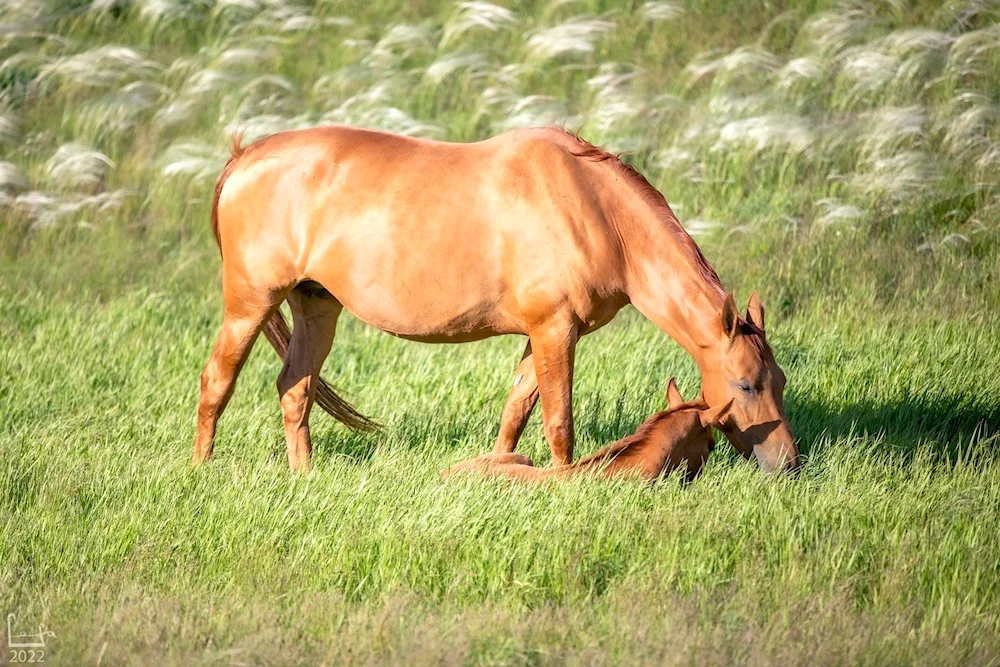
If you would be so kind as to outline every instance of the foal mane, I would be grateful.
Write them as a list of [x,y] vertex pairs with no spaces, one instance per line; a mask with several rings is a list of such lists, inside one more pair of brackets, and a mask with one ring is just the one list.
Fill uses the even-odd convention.
[[686,249],[692,258],[699,273],[705,281],[723,291],[721,280],[698,246],[680,223],[665,198],[636,168],[620,159],[620,154],[616,155],[581,138],[578,134],[559,128],[579,146],[578,150],[570,150],[571,155],[593,162],[606,162],[621,176],[626,180],[652,209],[658,213],[660,218],[682,247]]
[[690,410],[701,410],[707,407],[701,399],[696,399],[666,410],[655,413],[649,417],[637,428],[635,432],[582,459],[573,465],[581,465],[596,460],[603,460],[609,456],[616,457],[626,450],[640,447],[654,437],[655,430],[663,421],[679,412]]

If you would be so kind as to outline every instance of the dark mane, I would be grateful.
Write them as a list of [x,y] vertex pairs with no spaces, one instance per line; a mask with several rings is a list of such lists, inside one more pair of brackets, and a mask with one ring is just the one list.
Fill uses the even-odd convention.
[[714,269],[704,256],[699,247],[679,222],[663,195],[638,171],[631,165],[623,162],[620,157],[583,139],[578,134],[563,130],[567,135],[578,143],[580,149],[569,151],[573,155],[592,162],[606,162],[629,183],[648,205],[660,214],[661,219],[682,246],[688,250],[698,271],[705,281],[723,291],[721,281]]
[[739,323],[741,336],[742,340],[748,344],[759,353],[763,354],[770,351],[764,331],[740,317]]

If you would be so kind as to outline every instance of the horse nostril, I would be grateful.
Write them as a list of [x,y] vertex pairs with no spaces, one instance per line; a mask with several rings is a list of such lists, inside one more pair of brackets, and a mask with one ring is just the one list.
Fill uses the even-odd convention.
[[802,464],[802,460],[796,443],[793,443],[790,456],[786,460],[784,468],[785,472],[796,474],[801,470]]
[[767,448],[755,447],[753,453],[761,468],[767,472],[780,473],[787,473],[794,474],[801,468],[801,460],[796,448],[786,446],[781,447]]

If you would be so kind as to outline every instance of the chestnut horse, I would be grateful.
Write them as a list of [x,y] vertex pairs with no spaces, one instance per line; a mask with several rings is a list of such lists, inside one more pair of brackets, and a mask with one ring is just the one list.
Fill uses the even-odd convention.
[[[202,374],[194,462],[210,458],[217,422],[231,395],[237,376],[261,330],[285,362],[277,382],[291,469],[308,469],[311,450],[308,419],[314,401],[348,426],[365,429],[374,425],[334,393],[319,377],[343,307],[364,322],[396,336],[424,342],[466,342],[503,334],[527,335],[528,341],[505,405],[494,452],[512,452],[539,396],[554,466],[572,462],[574,440],[572,389],[575,350],[578,338],[603,326],[629,302],[694,356],[702,375],[702,397],[712,407],[734,402],[721,429],[745,458],[753,454],[765,470],[797,467],[798,453],[782,404],[785,379],[765,339],[764,311],[755,292],[743,319],[715,273],[662,197],[643,177],[609,153],[557,128],[515,130],[478,143],[462,144],[433,141],[350,127],[324,127],[278,133],[241,149],[239,135],[216,187],[212,219],[221,254],[224,318],[217,342]],[[295,327],[290,333],[278,308],[287,299]]]
[[459,463],[442,472],[443,478],[459,472],[478,472],[491,477],[502,477],[535,483],[554,478],[565,478],[586,475],[601,475],[608,479],[634,477],[653,483],[663,474],[685,467],[685,481],[691,481],[698,475],[714,448],[711,428],[720,426],[731,404],[710,408],[701,400],[685,403],[672,377],[667,389],[668,410],[658,412],[646,419],[633,434],[603,448],[597,452],[574,463],[542,469],[536,468],[528,456],[512,453],[491,453]]

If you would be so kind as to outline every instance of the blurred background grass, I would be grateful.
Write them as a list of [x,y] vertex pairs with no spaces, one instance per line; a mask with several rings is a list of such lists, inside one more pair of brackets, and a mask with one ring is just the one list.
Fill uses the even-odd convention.
[[520,126],[561,124],[617,152],[641,169],[666,195],[689,230],[713,248],[712,257],[730,280],[771,283],[769,305],[790,313],[813,296],[859,298],[890,303],[917,297],[939,309],[998,304],[995,278],[1000,148],[996,145],[998,46],[996,3],[672,3],[538,2],[501,7],[484,2],[184,2],[179,0],[64,2],[11,1],[5,4],[0,91],[2,242],[6,257],[18,257],[31,246],[93,240],[104,254],[112,244],[147,241],[129,269],[157,266],[149,257],[178,252],[186,240],[203,241],[211,186],[235,129],[247,126],[249,139],[283,129],[328,123],[347,123],[465,142]]

